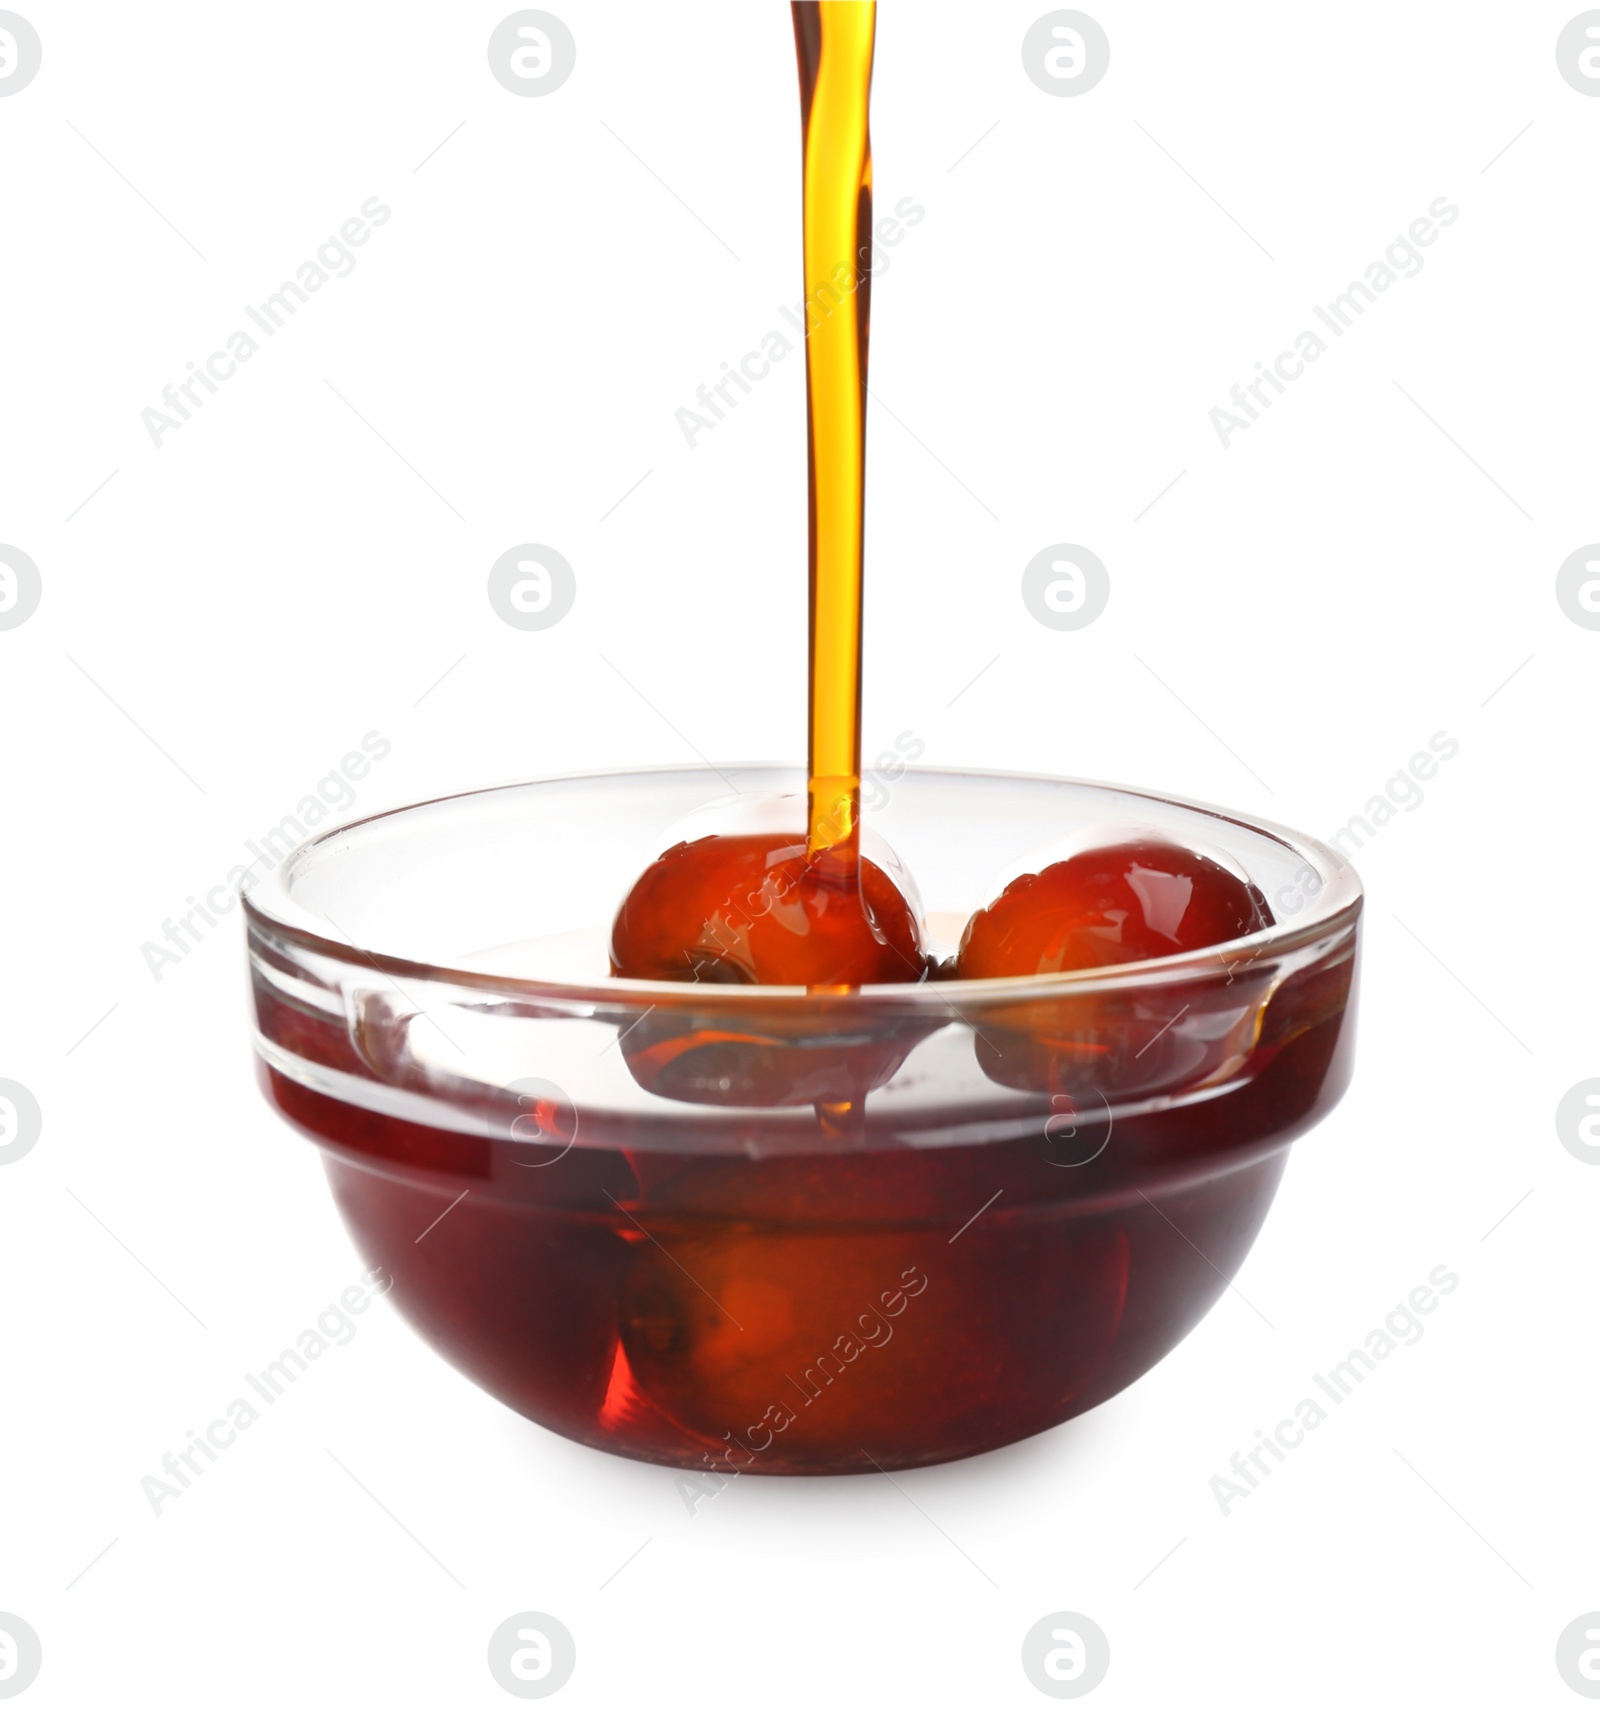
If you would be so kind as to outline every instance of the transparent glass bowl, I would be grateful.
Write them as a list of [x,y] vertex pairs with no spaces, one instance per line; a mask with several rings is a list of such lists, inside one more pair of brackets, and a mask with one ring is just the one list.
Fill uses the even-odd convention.
[[245,899],[259,1066],[266,1096],[321,1147],[337,1202],[364,1258],[394,1277],[393,1300],[440,1353],[503,1402],[547,1427],[599,1448],[706,1472],[841,1473],[927,1464],[987,1450],[1047,1428],[1104,1400],[1150,1368],[1196,1324],[1229,1283],[1266,1215],[1291,1142],[1336,1102],[1349,1078],[1361,890],[1354,873],[1328,847],[1260,821],[1134,791],[1048,778],[908,769],[872,822],[916,877],[936,945],[952,949],[967,916],[1046,847],[1093,827],[1145,827],[1222,854],[1267,895],[1276,925],[1209,951],[1084,973],[812,993],[798,988],[679,985],[609,978],[607,930],[620,899],[681,817],[715,799],[803,790],[799,772],[737,766],[589,776],[481,790],[378,815],[312,838]]

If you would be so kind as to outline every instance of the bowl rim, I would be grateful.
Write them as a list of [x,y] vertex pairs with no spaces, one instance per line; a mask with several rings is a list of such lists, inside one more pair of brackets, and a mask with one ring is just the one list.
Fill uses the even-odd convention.
[[492,973],[393,954],[328,935],[313,923],[325,919],[294,901],[290,888],[296,869],[329,843],[367,826],[424,809],[531,787],[629,779],[641,782],[693,773],[711,777],[799,770],[785,761],[614,768],[533,777],[446,793],[336,822],[304,840],[241,896],[248,927],[355,969],[533,1002],[590,1005],[614,1011],[635,1008],[871,1009],[919,1013],[960,1010],[961,1004],[1075,996],[1169,985],[1262,962],[1321,942],[1353,928],[1363,908],[1364,886],[1350,861],[1326,843],[1267,819],[1192,798],[1101,780],[1001,769],[907,766],[902,775],[921,779],[1031,783],[1110,792],[1203,814],[1276,841],[1300,857],[1322,883],[1307,906],[1255,933],[1180,955],[1059,973],[971,980],[948,979],[864,986],[845,992],[816,993],[802,986],[697,984],[607,976],[603,981],[555,981]]

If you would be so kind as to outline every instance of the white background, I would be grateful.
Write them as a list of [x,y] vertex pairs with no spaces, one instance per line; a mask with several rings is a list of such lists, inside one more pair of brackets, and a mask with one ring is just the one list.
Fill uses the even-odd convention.
[[[1562,615],[1555,568],[1600,531],[1595,509],[1599,109],[1558,77],[1553,46],[1570,4],[1094,5],[1113,48],[1099,88],[1056,100],[1024,77],[1019,46],[1039,4],[886,5],[880,20],[873,124],[880,210],[909,195],[928,210],[875,287],[870,437],[867,756],[912,730],[933,762],[1064,772],[1170,789],[1329,834],[1442,729],[1461,751],[1359,857],[1370,895],[1361,1048],[1354,1090],[1298,1152],[1238,1287],[1161,1367],[1095,1414],[985,1459],[885,1480],[742,1480],[690,1517],[665,1471],[582,1450],[517,1419],[446,1368],[383,1306],[158,1519],[139,1486],[359,1273],[309,1147],[276,1121],[252,1086],[237,913],[157,982],[140,950],[371,729],[394,746],[361,789],[362,810],[515,776],[642,763],[803,757],[804,379],[796,356],[690,451],[673,415],[799,298],[799,117],[787,6],[554,3],[578,42],[577,72],[548,98],[517,99],[490,77],[484,47],[501,5],[58,6],[26,0],[45,50],[38,80],[0,107],[5,320],[1,536],[39,564],[43,604],[0,642],[5,777],[0,1070],[40,1099],[44,1139],[0,1177],[1,1602],[43,1637],[37,1704],[502,1704],[483,1647],[509,1613],[547,1609],[577,1637],[570,1704],[1042,1703],[1018,1663],[1023,1633],[1052,1610],[1092,1615],[1113,1647],[1098,1704],[1564,1704],[1556,1635],[1597,1605],[1594,1310],[1600,1177],[1557,1143],[1556,1100],[1600,1067],[1594,1039],[1595,634]],[[1440,1263],[1461,1287],[1262,1488],[1224,1518],[1207,1485]],[[139,417],[372,195],[394,210],[358,258],[158,451]],[[1441,195],[1461,217],[1259,423],[1222,449],[1207,417]],[[577,605],[555,630],[518,634],[486,602],[487,566],[518,541],[549,542],[575,566]],[[1056,541],[1088,545],[1109,567],[1110,608],[1082,633],[1046,631],[1021,604],[1022,565]]]

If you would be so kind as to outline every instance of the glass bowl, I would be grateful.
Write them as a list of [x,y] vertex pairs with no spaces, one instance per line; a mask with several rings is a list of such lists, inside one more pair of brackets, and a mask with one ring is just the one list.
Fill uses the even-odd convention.
[[1124,788],[1048,778],[914,769],[883,785],[873,824],[917,878],[935,947],[952,950],[967,916],[1049,845],[1111,827],[1146,827],[1219,854],[1260,886],[1276,917],[1271,928],[1207,951],[1077,974],[823,991],[612,980],[605,955],[610,919],[639,870],[674,839],[673,824],[712,800],[804,791],[799,772],[750,766],[572,777],[471,792],[370,817],[312,838],[245,899],[258,1063],[267,1098],[321,1148],[336,1201],[365,1260],[390,1274],[397,1306],[447,1360],[519,1413],[593,1447],[707,1473],[846,1473],[923,1465],[981,1452],[1046,1429],[1106,1399],[1148,1370],[1200,1320],[1236,1273],[1269,1207],[1291,1143],[1333,1105],[1349,1080],[1361,885],[1328,847],[1261,821]]

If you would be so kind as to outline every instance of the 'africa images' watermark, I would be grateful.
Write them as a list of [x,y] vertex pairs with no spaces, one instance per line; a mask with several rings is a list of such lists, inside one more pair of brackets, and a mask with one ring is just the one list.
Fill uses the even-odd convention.
[[37,1677],[42,1663],[42,1647],[36,1630],[23,1617],[11,1612],[0,1612],[0,1698],[16,1697],[28,1689]]
[[140,1486],[157,1518],[162,1517],[164,1505],[181,1497],[261,1416],[263,1409],[273,1406],[311,1365],[334,1347],[348,1346],[358,1332],[354,1318],[366,1312],[374,1299],[387,1295],[394,1281],[380,1266],[364,1272],[358,1281],[343,1290],[337,1302],[330,1302],[307,1328],[258,1373],[244,1373],[244,1383],[251,1395],[239,1395],[225,1408],[225,1416],[212,1420],[201,1433],[190,1428],[184,1445],[163,1455],[160,1474],[145,1475]]
[[[1426,264],[1421,250],[1437,242],[1440,230],[1456,223],[1460,210],[1443,195],[1431,201],[1426,214],[1412,221],[1405,236],[1398,236],[1387,246],[1382,257],[1368,265],[1361,280],[1353,280],[1325,306],[1312,305],[1312,313],[1333,338],[1339,338],[1400,278],[1414,278]],[[1271,393],[1285,395],[1288,382],[1297,381],[1330,347],[1319,331],[1307,328],[1295,336],[1294,349],[1280,352],[1270,366],[1258,361],[1254,378],[1233,387],[1229,397],[1234,409],[1213,408],[1208,416],[1224,450],[1229,449],[1232,437],[1252,426],[1273,403]]]
[[[806,1408],[823,1398],[836,1380],[844,1377],[849,1366],[869,1350],[886,1345],[896,1332],[890,1321],[905,1312],[910,1300],[925,1291],[929,1279],[914,1264],[901,1271],[896,1289],[882,1291],[878,1302],[857,1316],[855,1322],[801,1370],[800,1378],[784,1373]],[[756,1464],[756,1457],[772,1447],[778,1436],[800,1417],[786,1400],[781,1399],[768,1406],[760,1421],[747,1427],[741,1441],[732,1430],[722,1432],[726,1445],[720,1466],[709,1451],[702,1455],[706,1473],[681,1472],[673,1482],[691,1517],[699,1502],[720,1494],[730,1480]]]
[[[1348,869],[1350,858],[1395,819],[1397,811],[1415,812],[1427,797],[1422,785],[1436,778],[1441,764],[1454,758],[1460,752],[1459,740],[1443,729],[1429,737],[1427,749],[1414,752],[1405,766],[1386,781],[1383,791],[1372,795],[1361,810],[1323,839],[1336,856],[1338,872]],[[1325,889],[1325,880],[1309,862],[1303,862],[1289,881],[1273,890],[1270,900],[1279,917],[1287,917],[1310,905]]]
[[37,32],[28,20],[11,11],[0,11],[0,98],[19,93],[30,84],[37,75],[42,62],[42,46]]
[[198,946],[260,878],[280,864],[319,824],[353,807],[358,796],[354,786],[393,750],[389,738],[370,730],[360,740],[360,753],[352,749],[299,800],[294,811],[254,839],[243,840],[252,860],[233,867],[201,896],[188,895],[186,912],[162,922],[162,942],[144,941],[139,950],[154,981],[160,984],[168,967],[176,967]]
[[529,1699],[549,1696],[563,1688],[576,1666],[576,1643],[568,1627],[553,1616],[541,1611],[523,1611],[502,1621],[490,1636],[487,1648],[488,1670],[501,1688],[514,1697]]
[[[286,279],[258,305],[245,304],[243,313],[266,339],[272,338],[330,279],[348,277],[358,262],[353,250],[368,243],[373,230],[387,224],[392,210],[375,195],[362,202],[358,214],[344,221],[337,235],[329,234],[312,257],[300,265],[294,279]],[[218,394],[220,383],[231,379],[262,347],[251,331],[241,328],[228,335],[224,348],[211,352],[202,365],[189,361],[187,377],[162,389],[162,408],[146,407],[140,417],[156,450],[162,449],[163,436],[182,428],[205,403],[205,396]]]
[[[738,403],[732,388],[747,396],[796,346],[781,329],[774,328],[761,337],[758,349],[748,350],[736,365],[723,361],[721,377],[698,387],[695,395],[699,410],[680,406],[674,417],[691,451],[700,435],[715,428]],[[870,280],[884,276],[891,264],[882,249],[865,243],[858,253],[858,266],[841,263],[827,283],[819,284],[803,302],[791,306],[779,305],[779,313],[803,343],[846,300]],[[926,210],[908,195],[895,204],[894,211],[875,222],[874,233],[879,245],[893,247],[903,241],[906,230],[922,223]]]
[[1338,1408],[1380,1364],[1401,1347],[1416,1346],[1426,1331],[1421,1317],[1436,1311],[1441,1297],[1454,1293],[1459,1285],[1459,1276],[1442,1264],[1431,1269],[1426,1283],[1411,1289],[1405,1303],[1396,1303],[1381,1323],[1326,1373],[1312,1373],[1312,1382],[1321,1394],[1304,1396],[1295,1406],[1293,1418],[1282,1418],[1269,1433],[1258,1428],[1254,1445],[1231,1456],[1228,1475],[1213,1475],[1208,1485],[1225,1518],[1236,1503],[1254,1493],[1273,1470],[1273,1463],[1283,1464],[1330,1415],[1322,1397]]
[[42,596],[42,581],[36,563],[25,553],[12,545],[0,544],[0,631],[18,628],[34,614]]

